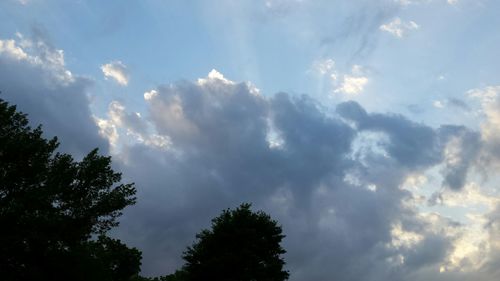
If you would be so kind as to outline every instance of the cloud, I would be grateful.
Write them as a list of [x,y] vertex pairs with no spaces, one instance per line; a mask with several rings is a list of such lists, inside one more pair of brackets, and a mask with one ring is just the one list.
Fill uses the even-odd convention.
[[127,86],[130,79],[130,75],[129,74],[126,66],[120,61],[114,61],[107,64],[101,65],[101,69],[106,79],[111,78],[119,84],[123,86]]
[[307,1],[304,0],[265,0],[264,5],[266,9],[266,11],[270,12],[274,17],[278,16],[282,16],[286,15],[300,7],[300,5]]
[[335,92],[340,92],[351,95],[358,94],[363,91],[363,90],[365,86],[368,82],[368,78],[366,77],[358,77],[349,75],[345,75],[343,78],[343,82],[341,83],[340,87],[335,90]]
[[334,91],[334,93],[343,93],[349,95],[356,95],[362,92],[369,81],[368,77],[364,75],[362,67],[358,65],[354,65],[351,70],[351,74],[347,74],[343,75],[339,82],[338,77],[336,73],[331,74],[331,78],[334,84],[338,85]]
[[392,21],[386,24],[381,25],[379,28],[381,30],[389,33],[399,38],[402,38],[405,34],[409,32],[410,31],[419,29],[419,25],[413,21],[404,22],[398,17]]
[[89,108],[88,90],[92,85],[92,80],[73,74],[65,67],[64,52],[52,47],[39,31],[33,38],[28,39],[17,33],[17,39],[0,40],[0,89],[2,93],[1,97],[10,103],[17,105],[18,109],[28,114],[32,126],[42,125],[46,137],[57,136],[61,142],[61,149],[78,157],[87,153],[95,147],[101,148],[102,152],[106,154],[108,147],[107,142],[99,136]]
[[448,104],[459,109],[461,109],[465,111],[470,111],[470,107],[462,100],[457,98],[451,98],[447,100]]
[[[166,274],[181,266],[180,256],[201,228],[208,226],[210,219],[227,207],[234,207],[243,202],[253,202],[255,208],[268,212],[282,224],[286,235],[285,244],[287,265],[293,280],[405,280],[411,277],[415,280],[444,280],[461,272],[453,265],[467,260],[456,247],[469,247],[459,243],[467,230],[458,223],[438,214],[422,214],[418,204],[425,204],[425,200],[416,200],[417,195],[403,187],[411,176],[444,165],[443,178],[449,175],[467,174],[469,152],[466,148],[461,161],[450,161],[452,153],[446,150],[475,143],[469,140],[472,133],[464,128],[443,126],[436,129],[412,121],[400,115],[367,112],[362,106],[354,102],[341,103],[332,111],[327,111],[316,101],[307,96],[292,97],[284,92],[269,96],[260,95],[247,83],[235,83],[214,70],[208,76],[195,82],[183,81],[160,86],[145,93],[144,98],[149,112],[140,116],[141,127],[148,127],[146,134],[153,134],[170,140],[169,145],[162,149],[146,142],[125,143],[115,154],[116,163],[127,178],[136,182],[139,189],[138,205],[127,210],[116,235],[144,251],[143,271],[148,275]],[[123,132],[134,127],[138,116],[119,104],[111,103],[108,120]],[[438,277],[428,278],[429,271]]]
[[[431,3],[436,1],[434,0],[395,0],[393,1],[397,3],[400,5],[404,6],[420,4],[426,4]],[[458,0],[446,0],[446,3],[450,5],[456,5],[458,2]]]
[[[428,280],[481,280],[475,272],[481,270],[483,278],[499,276],[494,266],[500,259],[493,253],[497,244],[497,202],[490,201],[492,211],[477,218],[478,224],[466,226],[438,214],[420,212],[421,197],[404,187],[409,178],[439,166],[444,188],[439,195],[444,205],[466,200],[458,195],[484,203],[487,197],[481,191],[471,192],[466,178],[485,140],[493,139],[484,130],[494,130],[497,91],[495,87],[470,91],[469,95],[481,99],[486,119],[481,135],[461,126],[445,126],[435,129],[394,114],[370,113],[356,102],[346,102],[329,111],[309,96],[292,97],[284,92],[264,97],[252,84],[231,81],[215,70],[196,82],[183,81],[159,86],[144,93],[147,113],[129,111],[124,103],[112,101],[104,118],[92,117],[87,96],[93,81],[73,74],[66,68],[63,51],[55,49],[40,39],[25,39],[21,36],[16,40],[0,40],[0,88],[5,98],[29,114],[34,123],[43,123],[47,135],[60,135],[64,150],[80,155],[95,146],[108,147],[104,140],[111,144],[114,163],[127,180],[137,182],[139,200],[137,206],[128,208],[115,234],[144,252],[143,269],[145,274],[153,275],[170,273],[181,265],[181,252],[193,241],[195,234],[223,209],[236,206],[242,202],[253,202],[256,209],[263,209],[279,221],[284,228],[287,266],[294,280]],[[350,73],[339,77],[337,87],[347,93],[361,92],[367,84],[345,78],[368,78],[362,67],[354,66]],[[331,76],[335,71],[333,60],[316,64],[319,74]],[[474,240],[467,234],[477,226],[488,226],[488,234]]]
[[3,55],[8,56],[17,60],[21,60],[29,58],[28,57],[28,56],[21,47],[17,46],[15,40],[0,40],[0,55]]
[[481,139],[483,143],[483,148],[481,152],[480,160],[481,164],[488,170],[490,166],[495,169],[500,165],[500,109],[500,86],[487,86],[480,88],[472,89],[467,92],[469,97],[480,101],[481,107],[481,112],[484,118],[481,125]]
[[118,101],[112,101],[108,107],[108,119],[95,117],[99,130],[99,134],[108,140],[111,146],[115,150],[120,150],[120,145],[128,142],[135,143],[142,143],[156,148],[161,150],[167,148],[170,144],[170,139],[167,137],[155,134],[150,127],[150,124],[137,112],[130,113],[126,111],[126,107]]
[[433,102],[433,106],[436,108],[441,109],[445,107],[442,101],[436,100],[434,101]]
[[434,100],[432,104],[434,107],[439,109],[448,108],[458,109],[464,111],[470,111],[470,107],[461,99],[457,98],[447,98],[449,99],[439,100]]
[[335,67],[335,61],[330,58],[326,58],[328,59],[317,60],[313,62],[311,69],[312,71],[317,73],[321,75],[332,74],[333,71],[334,73]]
[[395,0],[393,1],[401,5],[405,6],[415,4],[425,3],[429,3],[433,1],[434,0]]

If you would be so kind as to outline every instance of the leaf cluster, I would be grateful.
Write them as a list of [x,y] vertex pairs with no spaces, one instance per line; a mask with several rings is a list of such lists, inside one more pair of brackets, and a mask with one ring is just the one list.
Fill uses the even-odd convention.
[[[115,263],[129,262],[130,271],[138,272],[140,264],[140,252],[135,249],[129,249],[119,241],[106,237],[105,232],[118,225],[117,219],[121,214],[122,209],[136,202],[134,184],[121,184],[121,174],[112,170],[110,157],[100,156],[97,149],[93,150],[80,161],[75,161],[70,155],[57,152],[58,143],[57,138],[45,139],[41,127],[32,129],[25,114],[17,112],[15,107],[0,99],[0,228],[0,270],[3,280],[126,280],[121,278],[123,266]],[[104,272],[109,278],[85,278],[91,272]],[[110,264],[110,268],[104,270],[101,264]]]
[[249,204],[243,204],[234,210],[224,210],[221,215],[213,219],[211,229],[205,229],[197,235],[197,242],[187,249],[183,257],[186,263],[182,270],[185,275],[185,280],[193,281],[202,280],[218,280],[223,281],[227,280],[250,281],[280,281],[288,279],[289,273],[283,269],[285,262],[280,256],[286,252],[280,245],[281,241],[285,237],[282,233],[282,228],[264,212],[252,212]]

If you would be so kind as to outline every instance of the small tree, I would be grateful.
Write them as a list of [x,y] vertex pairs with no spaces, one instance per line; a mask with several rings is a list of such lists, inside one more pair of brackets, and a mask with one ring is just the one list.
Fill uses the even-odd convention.
[[122,209],[135,203],[135,188],[133,184],[121,184],[121,175],[111,170],[111,158],[98,155],[97,149],[91,152],[78,163],[69,154],[55,153],[59,143],[56,138],[49,140],[42,137],[41,127],[32,130],[28,125],[28,120],[24,114],[17,112],[15,107],[0,99],[0,275],[2,280],[127,280],[139,272],[141,253],[137,250],[128,248],[118,240],[111,239],[105,236],[106,232],[118,224],[117,219]]
[[177,273],[179,280],[196,281],[200,280],[237,281],[280,281],[287,280],[289,275],[287,271],[283,269],[285,263],[281,256],[286,251],[279,245],[284,237],[281,227],[265,213],[260,211],[255,213],[250,210],[251,204],[243,204],[234,210],[224,210],[221,215],[212,220],[212,230],[205,229],[195,237],[199,240],[186,250],[183,257],[186,262],[182,271]]

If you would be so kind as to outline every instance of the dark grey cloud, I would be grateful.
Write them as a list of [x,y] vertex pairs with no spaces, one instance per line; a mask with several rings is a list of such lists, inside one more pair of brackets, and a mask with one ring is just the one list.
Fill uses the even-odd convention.
[[61,149],[78,157],[83,155],[98,146],[104,154],[108,152],[108,143],[99,136],[89,108],[88,91],[92,84],[92,80],[71,74],[65,67],[63,53],[44,41],[42,36],[37,35],[32,39],[2,40],[2,46],[0,46],[0,88],[2,98],[12,104],[16,104],[19,110],[29,114],[29,119],[32,126],[42,125],[46,137],[57,136],[61,142]]
[[337,110],[341,116],[354,122],[359,130],[378,131],[385,133],[390,139],[389,143],[384,144],[385,148],[389,153],[399,164],[412,169],[423,168],[439,163],[442,159],[441,148],[439,145],[439,140],[435,131],[431,128],[425,125],[412,122],[401,115],[379,114],[368,114],[360,105],[355,102],[347,102],[338,105]]
[[[445,230],[439,231],[406,202],[414,197],[410,192],[400,188],[409,175],[434,167],[444,160],[444,145],[451,136],[468,139],[468,132],[463,128],[446,128],[436,129],[411,121],[400,115],[369,113],[355,102],[342,103],[333,112],[328,112],[308,96],[293,97],[283,92],[266,98],[244,83],[234,83],[216,75],[196,82],[183,81],[159,87],[145,94],[149,109],[147,118],[158,134],[170,137],[171,145],[165,151],[142,143],[125,146],[118,156],[120,167],[126,177],[136,182],[139,189],[139,203],[127,210],[117,235],[144,251],[144,274],[153,275],[170,273],[182,265],[181,252],[193,242],[196,233],[209,225],[210,219],[227,207],[234,207],[243,202],[253,202],[255,208],[268,212],[282,224],[285,234],[286,260],[293,280],[420,280],[409,278],[430,270],[436,272],[453,249],[453,239]],[[440,225],[444,229],[458,227],[452,223],[443,221]],[[394,239],[405,241],[412,235],[420,238],[415,241],[395,243]],[[452,166],[448,174],[458,173]],[[400,233],[394,232],[395,225],[400,227]]]
[[470,111],[470,107],[461,99],[457,98],[451,98],[447,100],[448,104],[459,109],[466,111]]
[[398,163],[411,169],[421,169],[444,162],[445,166],[442,171],[444,179],[443,186],[458,190],[464,186],[469,170],[475,163],[480,151],[481,145],[480,134],[463,126],[444,125],[436,130],[425,125],[413,122],[401,115],[381,114],[368,114],[357,102],[345,102],[337,106],[338,113],[343,117],[355,123],[358,130],[378,131],[386,134],[391,141],[383,145]]

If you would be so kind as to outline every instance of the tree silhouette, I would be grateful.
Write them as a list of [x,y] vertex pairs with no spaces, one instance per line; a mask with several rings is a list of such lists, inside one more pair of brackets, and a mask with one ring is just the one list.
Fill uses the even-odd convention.
[[196,236],[198,241],[188,248],[183,257],[186,262],[182,270],[171,276],[172,280],[181,280],[196,281],[200,280],[237,281],[278,281],[287,280],[289,275],[287,271],[283,269],[285,263],[281,256],[286,251],[279,245],[284,237],[281,227],[264,212],[252,212],[249,204],[243,204],[234,210],[224,210],[221,215],[212,220],[212,228],[203,230]]
[[48,140],[42,137],[42,130],[40,126],[34,129],[29,127],[26,115],[16,111],[16,107],[0,99],[0,275],[2,280],[125,280],[139,273],[141,254],[137,249],[130,249],[119,241],[104,236],[107,231],[118,225],[117,219],[121,214],[122,209],[135,203],[135,188],[133,184],[121,184],[121,175],[111,169],[111,158],[98,155],[97,149],[93,150],[79,162],[74,160],[70,155],[57,152],[58,142],[56,138]]

